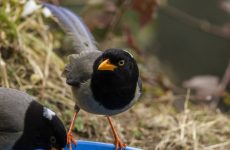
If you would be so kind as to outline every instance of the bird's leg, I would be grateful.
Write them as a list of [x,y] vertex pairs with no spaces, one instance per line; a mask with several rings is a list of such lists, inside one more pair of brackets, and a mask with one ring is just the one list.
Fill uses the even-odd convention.
[[76,113],[75,111],[74,116],[71,122],[71,124],[69,130],[67,134],[67,143],[69,146],[69,150],[72,150],[72,144],[73,142],[76,146],[76,141],[75,141],[73,136],[72,133],[73,126],[77,115],[77,111]]
[[72,131],[74,124],[75,121],[78,113],[80,109],[76,109],[74,115],[73,120],[72,118],[71,124],[69,130],[67,134],[67,143],[69,146],[69,150],[72,150],[72,144],[73,142],[75,146],[77,144],[75,140],[74,139],[73,134],[72,136]]
[[115,150],[118,150],[118,145],[120,148],[120,150],[123,150],[121,149],[126,148],[126,144],[123,144],[120,139],[113,125],[110,117],[108,115],[107,118],[111,127],[114,137],[115,141],[114,142],[115,146]]

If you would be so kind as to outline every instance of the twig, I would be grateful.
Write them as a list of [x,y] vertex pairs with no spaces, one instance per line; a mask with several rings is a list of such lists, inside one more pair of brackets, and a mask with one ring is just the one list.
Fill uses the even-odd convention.
[[45,60],[44,75],[42,85],[42,89],[40,94],[41,96],[42,99],[44,95],[44,91],[47,81],[47,79],[49,75],[49,71],[50,59],[52,52],[53,46],[52,42],[54,41],[52,40],[53,38],[51,34],[47,34],[49,35],[44,35],[44,40],[45,38],[47,42],[46,45],[48,45],[47,52],[46,60]]
[[217,96],[215,100],[212,102],[211,106],[212,108],[216,108],[219,103],[220,99],[220,96],[223,96],[223,94],[227,86],[230,82],[230,60],[226,69],[223,77],[218,87],[218,89],[217,93],[214,94]]
[[192,126],[193,132],[192,131],[193,142],[194,140],[193,144],[193,148],[194,150],[198,150],[198,145],[199,145],[197,137],[197,131],[196,122],[193,122]]
[[4,87],[5,85],[8,89],[9,87],[8,77],[6,69],[6,64],[2,59],[1,54],[0,56],[0,65],[3,78],[4,83]]
[[220,86],[221,90],[224,91],[229,83],[230,83],[230,60],[226,69],[225,73],[219,86]]
[[103,49],[107,48],[110,43],[111,42],[109,42],[112,36],[114,31],[119,23],[123,15],[127,9],[127,8],[130,4],[131,0],[126,0],[122,1],[119,5],[121,5],[117,11],[116,14],[111,22],[105,38],[105,41],[102,43],[105,43],[101,45],[103,45],[102,48]]
[[204,150],[211,150],[222,147],[229,145],[230,145],[230,141],[226,141],[228,142],[225,142],[213,145],[209,146],[204,148]]
[[127,8],[130,4],[131,0],[124,0],[121,4],[120,9],[118,9],[116,15],[113,19],[110,25],[108,32],[108,36],[110,36],[111,33],[113,33],[116,27],[119,23],[120,19],[121,21],[122,16],[127,9]]
[[183,23],[184,23],[192,27],[208,33],[225,39],[230,40],[230,34],[226,32],[225,32],[223,28],[219,26],[211,24],[211,23],[205,20],[199,19],[192,16],[187,13],[167,4],[165,5],[159,5],[159,7],[162,11],[164,13],[168,16],[172,17]]
[[184,114],[182,120],[182,122],[180,126],[181,130],[180,135],[180,139],[183,140],[185,135],[185,129],[186,123],[188,116],[188,112],[189,112],[188,108],[188,104],[190,95],[190,89],[188,89],[187,92],[184,107]]

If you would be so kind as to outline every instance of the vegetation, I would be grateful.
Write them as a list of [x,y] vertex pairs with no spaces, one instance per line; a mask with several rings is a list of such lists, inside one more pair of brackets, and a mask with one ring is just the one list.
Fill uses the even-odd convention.
[[[133,7],[126,11],[128,4],[120,1],[111,1],[104,3],[98,0],[96,4],[90,1],[80,3],[77,12],[82,15],[87,24],[99,42],[99,47],[103,50],[110,46],[116,46],[129,48],[134,50],[133,53],[138,60],[143,82],[143,94],[140,101],[129,111],[113,117],[116,122],[116,127],[121,134],[121,138],[130,146],[139,147],[144,149],[169,150],[197,150],[201,149],[208,150],[222,150],[230,148],[230,120],[229,116],[222,113],[217,109],[213,110],[207,105],[195,105],[191,100],[193,96],[189,91],[183,90],[177,95],[172,85],[169,81],[166,74],[162,73],[158,61],[154,55],[148,51],[142,49],[149,49],[148,46],[149,39],[154,39],[157,28],[156,24],[152,18],[144,15],[155,11],[156,4],[153,0],[144,5],[149,5],[146,10],[139,8],[141,1],[133,1]],[[73,52],[69,46],[64,34],[46,10],[38,4],[33,11],[29,12],[26,7],[27,1],[7,0],[3,0],[0,3],[0,48],[1,55],[0,60],[0,85],[3,87],[15,88],[26,92],[34,96],[42,103],[55,111],[61,117],[67,128],[68,128],[74,109],[74,104],[70,89],[66,84],[62,74],[63,69],[67,61],[67,55]],[[107,120],[103,117],[94,115],[81,111],[77,119],[74,130],[76,134],[76,139],[82,139],[106,142],[113,142],[113,138]],[[138,21],[136,19],[138,15],[140,17]],[[228,95],[225,100],[229,99]]]

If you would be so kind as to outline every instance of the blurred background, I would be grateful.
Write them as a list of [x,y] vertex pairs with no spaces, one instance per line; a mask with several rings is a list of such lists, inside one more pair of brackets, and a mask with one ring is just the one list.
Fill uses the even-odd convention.
[[[230,149],[230,120],[229,116],[230,98],[230,0],[148,0],[45,0],[47,2],[69,8],[81,17],[92,33],[97,41],[99,49],[103,51],[108,48],[115,47],[123,48],[131,51],[138,62],[143,83],[143,93],[141,99],[132,109],[119,115],[113,117],[123,140],[130,146],[138,147],[149,150],[155,149],[160,150],[188,150],[192,149],[219,150]],[[70,89],[66,84],[62,74],[64,67],[68,62],[67,56],[75,52],[72,47],[68,38],[48,11],[40,5],[41,1],[29,0],[1,0],[0,5],[0,70],[0,86],[14,88],[27,92],[34,96],[42,103],[56,112],[62,119],[68,129],[74,109],[74,105]],[[81,111],[75,125],[74,130],[76,139],[92,140],[106,142],[114,142],[109,125],[104,117],[94,115]]]

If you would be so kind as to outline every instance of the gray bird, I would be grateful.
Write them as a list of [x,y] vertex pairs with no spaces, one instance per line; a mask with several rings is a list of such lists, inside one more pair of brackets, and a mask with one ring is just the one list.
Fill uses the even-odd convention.
[[0,150],[24,150],[45,149],[47,150],[53,148],[62,149],[66,144],[66,131],[64,126],[61,121],[52,110],[42,106],[42,105],[35,101],[33,97],[23,92],[13,89],[0,87]]
[[140,80],[138,67],[134,58],[130,53],[122,49],[114,48],[108,49],[103,52],[99,51],[96,45],[96,42],[86,26],[80,18],[68,9],[44,3],[44,6],[48,8],[57,19],[59,24],[70,37],[77,54],[73,54],[69,56],[69,64],[65,68],[64,74],[67,84],[71,86],[74,99],[76,103],[75,108],[75,114],[70,126],[70,129],[67,135],[67,145],[74,141],[71,132],[75,118],[80,109],[82,109],[90,113],[107,116],[109,122],[112,129],[115,140],[115,149],[121,148],[121,149],[126,147],[126,145],[122,143],[111,122],[110,116],[118,114],[127,110],[135,104],[141,94],[141,80]]

